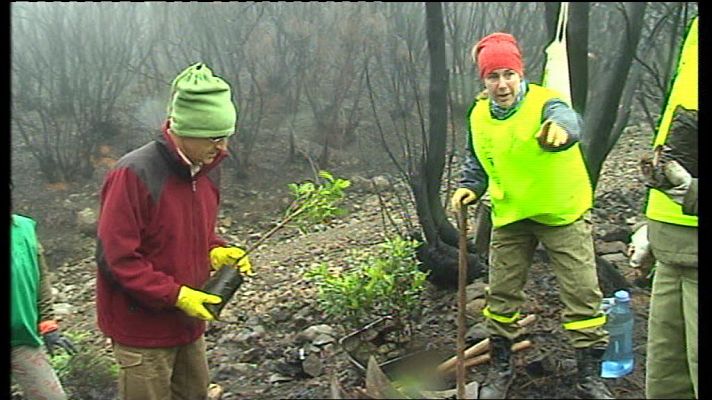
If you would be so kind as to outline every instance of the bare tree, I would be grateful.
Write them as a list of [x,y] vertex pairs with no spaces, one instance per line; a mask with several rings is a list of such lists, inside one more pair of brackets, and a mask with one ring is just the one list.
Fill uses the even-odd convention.
[[116,113],[120,97],[132,81],[134,75],[128,68],[129,64],[142,65],[151,51],[156,37],[146,37],[146,32],[139,24],[139,9],[143,5],[131,3],[14,3],[12,7],[12,53],[11,62],[13,95],[12,108],[12,130],[39,165],[42,174],[50,183],[78,181],[91,177],[94,170],[92,158],[100,142],[120,134]]
[[310,12],[305,4],[297,3],[288,8],[276,3],[268,12],[271,22],[275,28],[275,53],[277,58],[275,75],[280,76],[284,79],[284,85],[278,91],[284,101],[282,110],[282,115],[289,120],[289,140],[288,155],[286,159],[287,163],[292,163],[296,161],[297,148],[296,139],[297,123],[302,99],[308,55],[307,49],[309,37],[315,35],[301,22],[303,15]]
[[669,91],[676,61],[680,51],[685,29],[689,26],[691,19],[697,13],[696,3],[680,2],[678,3],[653,3],[649,5],[647,10],[644,36],[635,60],[640,66],[641,84],[635,95],[635,99],[645,117],[644,121],[648,126],[649,132],[654,132],[661,112],[666,95]]
[[256,32],[260,29],[267,4],[260,3],[171,3],[171,13],[173,20],[171,27],[172,34],[165,47],[166,59],[172,59],[172,76],[189,64],[199,61],[205,62],[217,73],[231,83],[238,112],[238,134],[235,140],[231,141],[229,147],[233,156],[227,160],[227,165],[232,166],[237,178],[244,178],[248,176],[250,154],[262,131],[262,124],[267,113],[267,80],[264,71],[259,64],[262,57],[267,57],[270,48],[254,51],[262,44],[269,43],[270,37]]
[[[624,22],[617,50],[609,50],[605,53],[611,60],[610,68],[606,68],[606,72],[598,75],[593,86],[582,74],[587,71],[571,68],[571,81],[581,80],[588,83],[585,93],[587,93],[586,108],[581,111],[584,117],[584,129],[582,137],[582,147],[593,187],[596,187],[601,167],[606,157],[620,136],[623,124],[619,124],[620,131],[612,131],[619,113],[629,111],[620,107],[621,99],[625,97],[623,92],[635,90],[634,81],[629,80],[629,74],[642,30],[643,20],[647,3],[627,3],[619,8]],[[580,47],[589,42],[584,37],[571,36],[570,43],[576,43]],[[571,25],[576,25],[585,22],[571,20]],[[612,44],[609,40],[606,47],[611,48]],[[580,32],[568,32],[573,35]]]
[[352,112],[358,108],[358,95],[363,83],[363,58],[367,49],[362,40],[354,40],[355,37],[366,38],[372,35],[369,31],[371,24],[365,23],[367,10],[362,3],[344,4],[334,7],[323,7],[313,8],[308,21],[314,29],[322,29],[331,33],[330,37],[319,35],[309,37],[309,51],[312,56],[307,62],[306,72],[303,76],[304,82],[303,91],[311,109],[315,124],[316,139],[321,145],[321,150],[317,160],[322,168],[328,165],[330,157],[329,152],[331,148],[340,147],[352,139],[355,119]]
[[[445,150],[446,140],[448,75],[446,64],[443,13],[441,3],[429,2],[425,4],[426,14],[426,27],[428,48],[430,56],[429,123],[427,140],[423,147],[416,175],[411,178],[410,182],[416,202],[418,217],[425,236],[425,242],[419,249],[418,254],[420,259],[431,272],[431,276],[434,282],[442,284],[455,284],[457,280],[458,261],[457,242],[458,237],[457,232],[447,218],[440,197],[440,189],[445,160]],[[468,276],[470,280],[482,274],[482,266],[476,257],[470,253],[468,260]]]

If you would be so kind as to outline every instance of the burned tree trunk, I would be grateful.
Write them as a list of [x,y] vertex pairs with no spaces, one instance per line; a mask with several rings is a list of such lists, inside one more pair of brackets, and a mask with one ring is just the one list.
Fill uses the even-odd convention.
[[[424,268],[431,271],[430,278],[435,284],[447,286],[457,285],[458,271],[458,232],[448,220],[440,198],[440,184],[444,168],[447,125],[447,76],[444,34],[444,27],[441,3],[426,3],[426,25],[427,39],[430,59],[429,112],[429,129],[424,153],[421,157],[415,176],[411,176],[410,183],[416,202],[417,213],[425,236],[424,241],[418,250],[418,256]],[[469,243],[470,252],[468,259],[468,282],[483,274],[482,264],[474,254],[474,244]]]
[[[427,162],[422,164],[421,171],[419,175],[411,179],[411,187],[415,198],[417,215],[425,238],[420,238],[423,243],[417,250],[417,255],[424,269],[430,271],[430,281],[437,285],[450,288],[457,287],[459,260],[458,246],[447,243],[443,239],[432,211],[432,207],[441,207],[438,197],[433,200],[428,193],[428,182],[424,177],[422,170],[427,167]],[[474,253],[474,243],[468,242],[468,283],[484,274],[483,264],[480,257]]]
[[[623,32],[627,34],[621,39],[619,50],[611,53],[616,55],[611,69],[603,78],[587,88],[590,101],[586,110],[580,110],[584,115],[584,129],[581,143],[592,184],[595,190],[603,163],[620,136],[624,124],[620,124],[618,132],[613,129],[619,113],[627,111],[619,108],[624,91],[635,90],[630,85],[629,75],[642,30],[646,3],[626,3],[624,14],[628,23]],[[572,40],[571,43],[582,43],[578,40]]]

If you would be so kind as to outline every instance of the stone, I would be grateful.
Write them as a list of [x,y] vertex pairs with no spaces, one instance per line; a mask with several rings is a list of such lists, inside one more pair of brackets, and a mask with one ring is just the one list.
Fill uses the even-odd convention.
[[237,364],[233,364],[233,369],[237,372],[243,374],[247,374],[252,372],[257,368],[257,364],[245,363],[235,363]]
[[78,211],[76,217],[76,221],[77,227],[80,233],[84,234],[91,237],[95,237],[97,228],[97,216],[93,209],[89,208],[85,208],[84,210]]
[[274,322],[279,323],[287,321],[291,318],[291,311],[285,308],[276,308],[269,313],[271,317]]
[[609,242],[603,241],[596,241],[596,250],[597,254],[602,255],[620,253],[625,255],[627,251],[627,245],[620,241],[613,241]]
[[324,324],[310,326],[299,333],[295,339],[298,343],[311,342],[318,336],[321,334],[332,336],[334,335],[334,331],[332,327],[328,325]]
[[351,190],[368,190],[370,189],[372,184],[371,180],[368,179],[364,177],[358,175],[354,175],[349,179],[351,182]]
[[323,364],[318,354],[314,353],[310,353],[302,363],[302,367],[305,373],[313,377],[316,377],[321,375],[323,371]]
[[479,319],[482,315],[482,310],[486,304],[486,300],[483,298],[478,298],[471,301],[466,304],[466,313],[471,317]]
[[280,374],[274,373],[269,378],[269,382],[272,384],[283,382],[286,382],[291,381],[294,379],[291,377],[285,376]]
[[577,369],[577,363],[575,359],[567,358],[561,361],[560,365],[560,369],[567,371],[572,371]]
[[532,361],[528,362],[525,366],[527,373],[534,377],[542,377],[554,374],[556,371],[556,363],[549,354],[545,354]]
[[76,287],[76,285],[69,284],[64,286],[63,291],[65,293],[70,293],[75,291]]
[[266,332],[265,328],[261,325],[257,325],[253,327],[252,328],[252,332],[249,334],[250,338],[256,339],[264,337],[264,336]]
[[252,363],[258,361],[265,353],[264,348],[260,347],[253,347],[249,349],[244,351],[241,355],[239,359],[242,363]]
[[465,336],[465,340],[469,343],[475,344],[484,339],[489,337],[489,333],[485,327],[485,322],[479,322],[468,329]]
[[619,253],[614,253],[610,254],[606,254],[601,256],[601,258],[602,258],[618,267],[623,267],[628,266],[629,260],[629,259],[626,255]]
[[53,309],[54,307],[54,313],[57,315],[68,315],[73,314],[74,310],[74,308],[71,304],[65,303],[55,303]]
[[466,301],[469,302],[477,298],[484,297],[486,292],[487,284],[481,281],[476,281],[466,286]]
[[333,343],[335,340],[332,336],[324,334],[319,334],[312,342],[313,345],[318,346],[322,346],[331,343]]
[[383,176],[384,175],[380,175],[372,178],[371,181],[372,185],[375,192],[381,192],[389,189],[391,186],[390,182],[387,177]]
[[630,226],[619,225],[607,223],[600,223],[596,228],[596,237],[601,240],[606,242],[619,241],[626,243],[630,242],[630,236],[632,233]]

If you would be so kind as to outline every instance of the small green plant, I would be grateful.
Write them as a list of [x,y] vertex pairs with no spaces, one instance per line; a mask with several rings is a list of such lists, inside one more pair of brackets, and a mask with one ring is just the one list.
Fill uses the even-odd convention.
[[320,183],[308,182],[298,184],[294,183],[287,185],[295,198],[286,211],[285,218],[293,218],[292,223],[298,228],[300,232],[305,233],[315,224],[330,220],[334,217],[343,215],[346,211],[336,205],[344,198],[344,190],[350,186],[351,182],[345,179],[334,178],[332,174],[327,171],[320,171],[318,175],[324,181]]
[[428,274],[419,270],[415,252],[419,242],[397,236],[379,245],[375,254],[357,253],[345,261],[355,264],[352,268],[332,272],[324,262],[306,272],[304,278],[314,281],[318,289],[318,303],[326,314],[352,327],[360,326],[365,322],[379,316],[389,315],[401,322],[407,322],[420,303],[420,297]]
[[[334,178],[332,174],[326,171],[320,171],[318,175],[325,182],[316,184],[309,182],[301,184],[289,184],[288,186],[295,196],[285,213],[284,217],[279,223],[264,234],[254,243],[247,247],[242,257],[247,256],[275,233],[289,224],[295,225],[301,233],[306,233],[316,224],[328,221],[335,216],[341,215],[346,211],[336,206],[344,197],[344,190],[352,184],[347,179]],[[211,277],[204,287],[204,290],[218,294],[226,300],[220,305],[213,305],[207,306],[213,314],[217,316],[226,302],[232,297],[242,281],[241,274],[232,268],[223,268]],[[233,262],[237,265],[239,259]]]
[[69,398],[98,400],[115,398],[117,394],[116,382],[119,368],[110,355],[102,348],[90,341],[95,337],[91,332],[66,330],[62,333],[73,342],[78,350],[76,354],[70,355],[63,351],[59,351],[50,357],[50,361],[58,376]]

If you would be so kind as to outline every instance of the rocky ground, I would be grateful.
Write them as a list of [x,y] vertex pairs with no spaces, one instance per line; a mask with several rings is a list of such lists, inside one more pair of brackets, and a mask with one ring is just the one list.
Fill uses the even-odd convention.
[[[302,276],[306,270],[320,261],[337,266],[351,249],[367,249],[380,243],[394,229],[384,225],[379,200],[367,180],[352,176],[355,183],[344,204],[350,213],[307,235],[286,228],[263,244],[251,257],[257,275],[245,282],[223,313],[224,322],[211,323],[206,335],[214,398],[230,399],[251,398],[332,398],[331,383],[334,378],[345,392],[351,394],[364,385],[364,373],[355,366],[338,341],[350,332],[336,322],[326,318],[317,305],[315,287]],[[98,184],[74,188],[46,187],[28,178],[25,182],[15,181],[14,211],[35,217],[39,224],[39,232],[52,266],[57,309],[64,330],[92,333],[86,341],[86,349],[109,351],[96,327],[93,299],[95,265],[93,260],[94,242],[90,224],[86,229],[77,219],[86,208],[96,208]],[[540,256],[532,267],[525,290],[528,296],[524,312],[537,315],[537,321],[526,331],[534,346],[516,355],[517,374],[510,396],[516,398],[576,398],[573,391],[574,357],[558,318],[561,307],[555,277]],[[624,251],[632,226],[641,219],[644,190],[638,178],[637,161],[650,142],[650,136],[634,128],[628,128],[604,164],[598,189],[594,217],[597,253],[616,266],[633,282]],[[288,200],[286,181],[281,186],[253,183],[226,189],[220,221],[222,234],[238,243],[249,244],[275,224]],[[413,339],[450,355],[455,355],[457,301],[455,291],[437,288],[428,284],[423,295],[421,311],[414,323]],[[643,398],[649,291],[644,285],[632,285],[633,306],[636,314],[634,343],[636,358],[635,372],[621,379],[607,381],[617,398]],[[481,309],[485,283],[479,278],[468,287],[469,345],[481,338]],[[487,363],[469,370],[469,381],[481,380],[487,369]],[[389,208],[395,208],[394,191],[405,190],[396,186],[383,192]],[[111,383],[106,385],[91,398],[114,398]],[[450,378],[435,390],[454,388],[454,381]],[[13,180],[25,171],[13,169]]]

